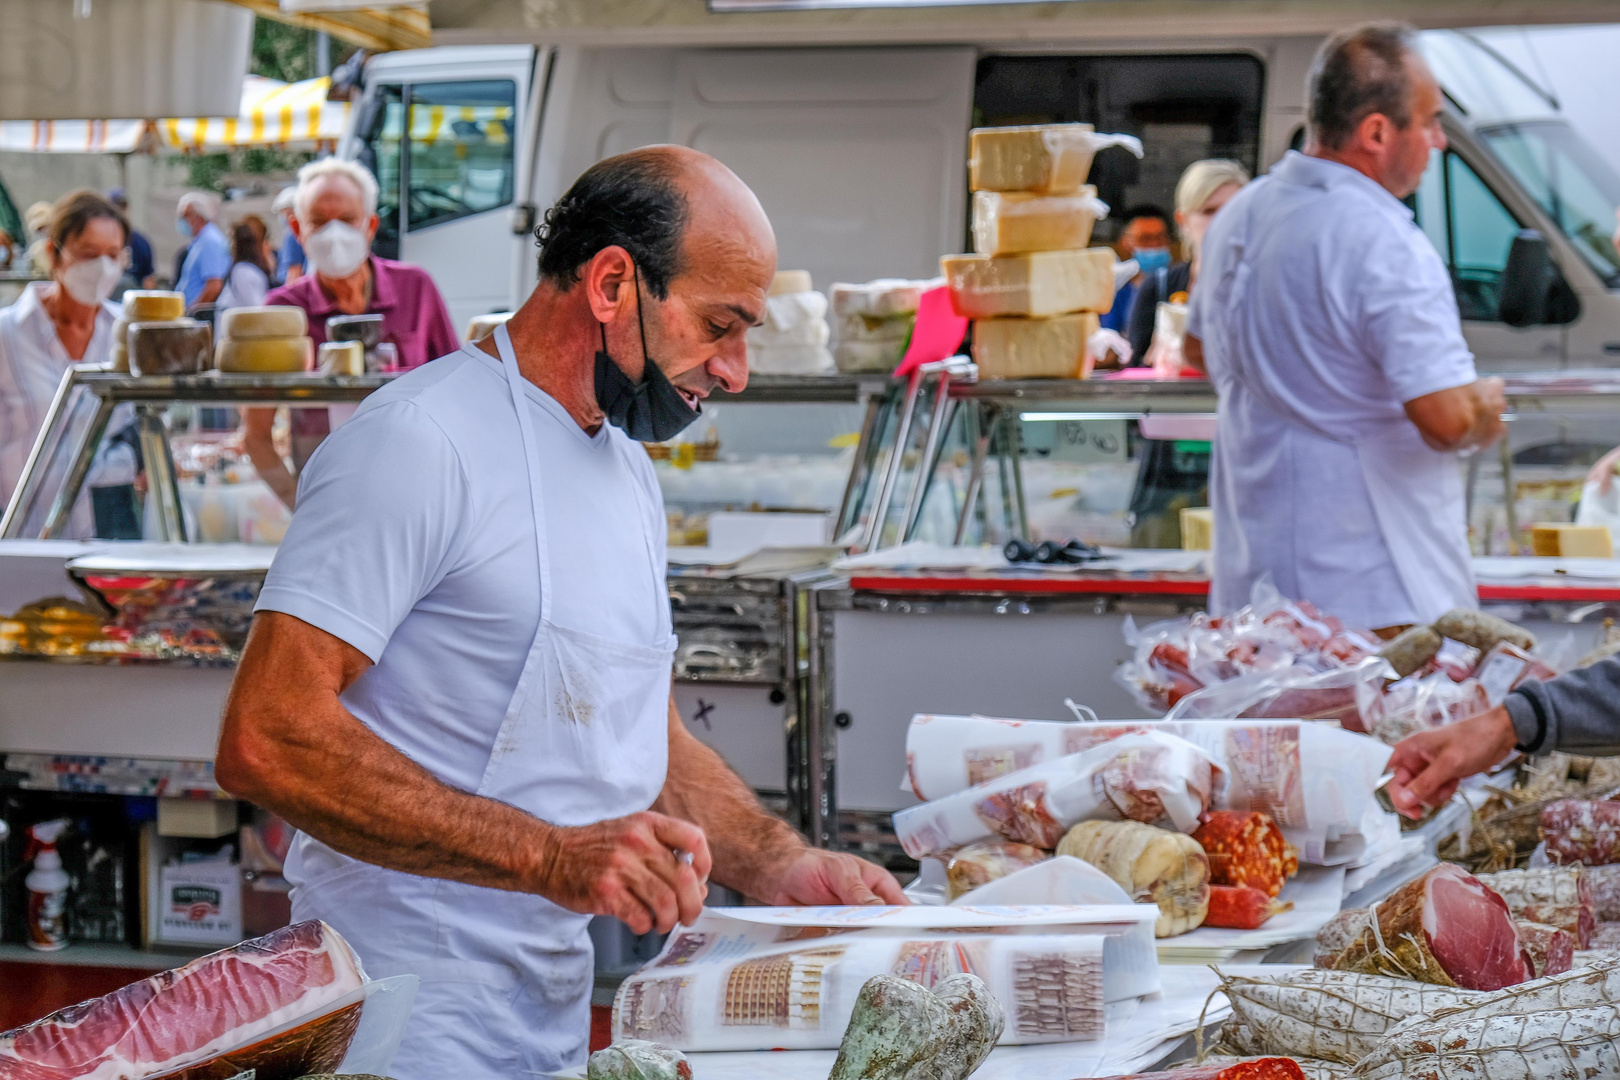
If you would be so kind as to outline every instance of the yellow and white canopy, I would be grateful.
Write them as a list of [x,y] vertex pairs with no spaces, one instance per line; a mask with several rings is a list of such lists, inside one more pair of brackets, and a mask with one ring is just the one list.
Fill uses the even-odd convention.
[[0,150],[54,153],[129,153],[138,151],[207,153],[246,148],[277,148],[293,150],[334,150],[348,120],[349,103],[325,100],[331,79],[324,77],[289,84],[249,74],[244,81],[239,115],[232,117],[172,118],[157,120],[108,120],[0,121]]

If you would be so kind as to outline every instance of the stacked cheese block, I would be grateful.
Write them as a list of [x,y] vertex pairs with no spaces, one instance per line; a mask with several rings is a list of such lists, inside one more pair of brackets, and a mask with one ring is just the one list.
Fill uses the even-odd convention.
[[844,372],[890,372],[901,362],[909,343],[922,293],[942,282],[898,279],[879,279],[863,284],[836,283],[831,287],[830,294],[836,341],[833,352],[837,369]]
[[973,320],[973,355],[983,378],[1037,377],[1082,378],[1087,373],[1086,344],[1113,303],[1115,255],[1108,247],[1087,247],[1095,220],[1108,212],[1086,181],[1095,149],[1116,137],[1096,135],[1088,124],[975,129],[971,132],[970,185],[973,191],[973,231],[975,254],[944,257],[942,267],[957,314]]
[[824,295],[813,290],[811,275],[806,271],[778,271],[767,295],[764,323],[748,329],[746,336],[749,369],[762,374],[787,375],[818,375],[833,371],[834,361],[827,348],[830,332],[826,317],[828,302]]
[[[132,324],[160,324],[196,326],[196,322],[184,318],[184,298],[180,292],[131,290],[123,293],[120,317],[114,322],[110,370],[128,373],[131,369],[129,347],[129,329]],[[147,334],[148,343],[155,339],[153,334]]]
[[1543,557],[1591,557],[1608,559],[1615,557],[1612,538],[1608,526],[1558,523],[1537,523],[1531,528],[1532,554]]
[[222,372],[301,372],[310,368],[313,355],[312,341],[307,335],[307,316],[302,308],[292,306],[233,307],[218,315],[218,342],[215,366]]

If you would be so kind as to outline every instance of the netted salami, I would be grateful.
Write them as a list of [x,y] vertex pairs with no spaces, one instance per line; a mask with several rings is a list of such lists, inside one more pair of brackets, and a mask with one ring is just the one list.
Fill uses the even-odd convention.
[[1273,898],[1278,895],[1287,879],[1298,870],[1298,855],[1288,844],[1280,830],[1268,815],[1257,811],[1220,810],[1211,812],[1206,820],[1193,834],[1208,856],[1212,885],[1255,887]]
[[1304,1074],[1292,1059],[1279,1057],[1268,1057],[1229,1062],[1216,1062],[1187,1066],[1159,1072],[1141,1073],[1102,1078],[1100,1080],[1305,1080]]
[[1595,919],[1600,922],[1620,921],[1620,865],[1585,868],[1583,879],[1590,894]]
[[1307,970],[1262,977],[1222,976],[1221,988],[1234,1011],[1221,1032],[1221,1044],[1242,1053],[1272,1053],[1352,1064],[1372,1051],[1392,1028],[1416,1015],[1424,1015],[1441,1008],[1468,1004],[1482,995],[1403,979],[1336,971]]
[[1590,866],[1607,865],[1620,862],[1620,802],[1565,799],[1550,803],[1541,810],[1541,831],[1549,859],[1556,864],[1580,863]]

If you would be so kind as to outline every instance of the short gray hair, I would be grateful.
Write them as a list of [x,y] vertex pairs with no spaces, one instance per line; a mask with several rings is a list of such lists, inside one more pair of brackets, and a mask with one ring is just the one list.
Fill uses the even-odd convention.
[[340,176],[346,178],[357,187],[360,192],[363,214],[369,216],[377,212],[379,189],[377,181],[369,170],[355,162],[332,157],[328,157],[302,165],[297,175],[297,193],[295,197],[295,213],[301,222],[307,223],[307,216],[315,185],[321,180],[329,177]]
[[1193,163],[1184,171],[1175,188],[1175,209],[1178,213],[1189,215],[1199,212],[1218,191],[1231,184],[1241,188],[1252,179],[1247,170],[1238,162],[1227,159],[1204,159]]
[[207,192],[194,190],[185,192],[178,200],[177,215],[183,215],[190,209],[207,221],[213,222],[218,213],[219,203],[217,196]]
[[1339,149],[1368,115],[1383,114],[1403,130],[1413,121],[1410,111],[1411,80],[1407,61],[1416,51],[1416,33],[1412,27],[1398,22],[1373,22],[1349,28],[1330,37],[1315,54],[1307,82],[1308,126],[1314,142],[1327,149]]

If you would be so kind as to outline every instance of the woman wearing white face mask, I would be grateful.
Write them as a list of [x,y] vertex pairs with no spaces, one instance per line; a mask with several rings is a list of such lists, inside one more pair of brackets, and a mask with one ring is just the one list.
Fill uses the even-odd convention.
[[110,358],[113,326],[119,310],[107,301],[123,273],[123,253],[128,241],[128,223],[102,196],[87,190],[71,193],[55,203],[46,240],[53,274],[50,281],[31,283],[15,303],[0,311],[0,502],[9,500],[64,371],[75,362],[105,364]]

